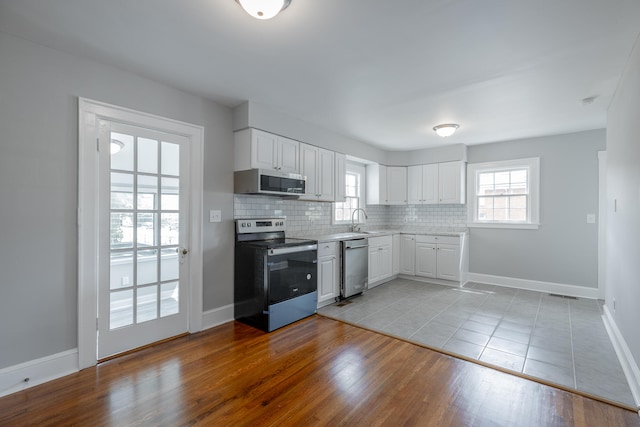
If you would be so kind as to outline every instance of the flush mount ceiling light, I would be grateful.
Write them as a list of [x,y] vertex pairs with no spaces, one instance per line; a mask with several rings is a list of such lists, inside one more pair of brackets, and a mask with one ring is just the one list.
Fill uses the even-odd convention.
[[235,0],[251,16],[258,19],[270,19],[276,16],[280,12],[288,7],[291,1],[292,0]]
[[459,126],[458,124],[442,124],[435,126],[433,129],[438,135],[442,137],[446,137],[450,136],[455,133]]
[[124,147],[124,143],[120,141],[115,139],[111,139],[110,148],[110,154],[112,155],[117,153]]

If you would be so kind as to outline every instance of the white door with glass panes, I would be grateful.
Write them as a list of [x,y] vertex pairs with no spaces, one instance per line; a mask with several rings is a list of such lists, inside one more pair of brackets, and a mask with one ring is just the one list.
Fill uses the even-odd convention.
[[101,120],[100,125],[99,154],[100,172],[98,314],[98,360],[187,332],[188,328],[187,282],[188,262],[188,159],[189,140],[185,137]]

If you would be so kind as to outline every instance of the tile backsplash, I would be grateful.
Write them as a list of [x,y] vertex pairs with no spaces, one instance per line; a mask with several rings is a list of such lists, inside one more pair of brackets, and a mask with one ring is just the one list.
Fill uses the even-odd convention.
[[[234,195],[234,219],[264,217],[286,217],[287,232],[294,234],[325,234],[341,232],[349,230],[349,225],[332,225],[333,204],[329,202],[315,202],[256,195]],[[381,228],[423,227],[433,227],[455,229],[466,227],[467,213],[465,205],[406,205],[390,206],[368,205],[366,209],[368,218],[364,226],[371,229]]]

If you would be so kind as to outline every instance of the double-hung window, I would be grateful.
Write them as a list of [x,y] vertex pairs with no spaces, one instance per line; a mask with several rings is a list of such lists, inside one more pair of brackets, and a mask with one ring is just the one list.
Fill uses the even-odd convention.
[[527,158],[514,160],[472,164],[468,164],[468,188],[469,192],[468,207],[469,227],[519,228],[538,228],[539,224],[539,158]]
[[[359,165],[347,162],[346,166],[345,181],[345,190],[346,198],[344,202],[335,202],[334,207],[333,224],[351,224],[352,216],[356,208],[364,208],[365,203],[364,198],[364,183],[365,171],[364,167]],[[355,215],[354,220],[360,223],[364,222],[364,216],[360,217],[363,212],[359,211]]]

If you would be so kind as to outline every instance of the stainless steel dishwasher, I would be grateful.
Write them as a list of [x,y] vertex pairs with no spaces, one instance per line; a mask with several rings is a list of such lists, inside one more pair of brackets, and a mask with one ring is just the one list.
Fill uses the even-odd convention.
[[341,298],[347,298],[356,294],[361,293],[367,288],[368,280],[368,238],[357,238],[359,239],[346,240],[341,242],[342,254],[341,273]]

